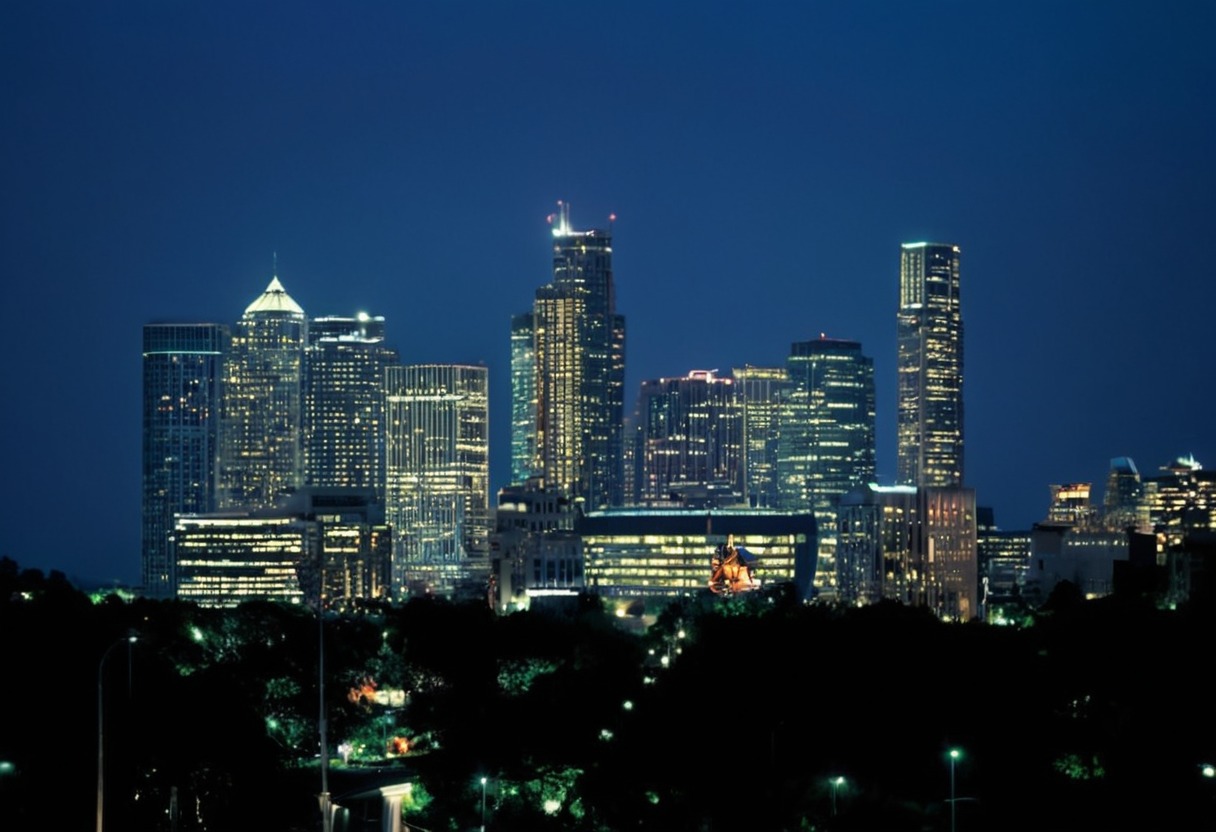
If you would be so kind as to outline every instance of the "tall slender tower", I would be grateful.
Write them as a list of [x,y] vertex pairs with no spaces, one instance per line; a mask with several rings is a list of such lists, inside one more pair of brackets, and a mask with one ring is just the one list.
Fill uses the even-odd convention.
[[779,450],[779,405],[789,386],[787,368],[746,366],[732,370],[743,409],[745,451],[746,457],[744,494],[752,507],[775,508],[779,503],[777,480],[777,465]]
[[536,472],[544,476],[547,486],[566,491],[589,509],[620,505],[623,498],[623,410],[625,318],[615,312],[611,234],[602,230],[574,231],[570,226],[568,205],[559,202],[559,212],[553,219],[553,281],[536,292],[533,315],[536,380]]
[[309,321],[303,383],[305,485],[372,488],[381,499],[384,493],[384,379],[386,367],[397,363],[397,352],[385,345],[385,321],[383,317],[360,313],[353,317],[327,316]]
[[427,364],[391,367],[386,371],[386,517],[393,530],[393,593],[400,597],[413,588],[433,592],[450,592],[458,582],[479,570],[488,570],[488,539],[491,528],[489,490],[488,375],[485,366]]
[[175,514],[213,512],[216,506],[216,483],[223,358],[229,336],[226,325],[210,323],[187,324],[167,323],[146,325],[143,330],[142,559],[142,583],[149,597],[166,598],[176,593],[176,572],[169,544]]
[[907,485],[957,487],[963,484],[963,328],[960,303],[960,250],[957,245],[920,242],[901,245],[900,302],[898,317],[898,396],[897,419],[898,481]]
[[523,484],[532,476],[537,467],[536,444],[536,409],[537,405],[536,382],[535,337],[532,312],[513,315],[511,322],[511,374],[512,386],[511,483]]
[[819,531],[818,544],[819,563],[815,575],[816,586],[823,590],[836,586],[835,561],[837,506],[840,497],[850,489],[873,481],[876,471],[875,432],[876,401],[872,358],[863,355],[860,342],[827,338],[822,335],[818,339],[792,343],[787,365],[789,388],[779,407],[778,495],[783,509],[814,511]]
[[307,323],[303,309],[288,295],[276,275],[264,292],[247,307],[233,334],[230,356],[226,363],[221,434],[220,508],[228,509],[257,509],[270,507],[303,483],[302,426],[302,369]]

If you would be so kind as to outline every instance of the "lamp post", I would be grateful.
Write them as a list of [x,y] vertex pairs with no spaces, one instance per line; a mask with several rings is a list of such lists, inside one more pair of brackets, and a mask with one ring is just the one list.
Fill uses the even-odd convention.
[[[124,644],[128,644],[128,651],[138,637],[134,631],[130,631],[127,636],[112,643],[103,653],[98,667],[98,742],[96,818],[96,832],[103,832],[104,784],[104,702],[103,691],[104,669],[106,662],[115,649]],[[130,656],[128,656],[128,685],[130,688]]]
[[486,806],[486,792],[487,778],[483,776],[480,778],[480,782],[482,790],[481,803],[481,832],[485,832],[486,824],[485,820]]
[[961,756],[961,750],[957,748],[952,748],[948,750],[948,755],[950,762],[950,800],[951,832],[955,832],[956,828],[956,808],[955,785],[955,774],[956,762]]
[[838,787],[844,783],[845,779],[841,776],[837,776],[830,779],[832,803],[832,816],[837,816],[837,793]]

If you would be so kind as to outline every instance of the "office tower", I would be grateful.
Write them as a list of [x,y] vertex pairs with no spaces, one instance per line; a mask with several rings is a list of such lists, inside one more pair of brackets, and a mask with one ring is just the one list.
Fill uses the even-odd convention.
[[263,293],[248,306],[234,330],[229,358],[226,363],[221,432],[220,508],[236,510],[268,508],[301,485],[303,478],[302,426],[302,369],[307,323],[303,309],[288,295],[276,275]]
[[233,607],[250,599],[266,599],[348,610],[363,601],[387,599],[391,541],[382,506],[371,489],[304,487],[283,500],[274,509],[178,516],[171,541],[179,568],[179,597],[209,607]]
[[816,523],[810,512],[741,508],[726,508],[707,513],[700,509],[648,507],[604,510],[578,515],[573,532],[582,557],[583,579],[588,590],[604,597],[624,599],[686,597],[704,590],[712,574],[712,561],[722,545],[731,542],[754,556],[753,581],[760,587],[790,584],[798,601],[810,600],[815,567]]
[[979,615],[978,593],[979,581],[977,559],[977,528],[975,492],[972,488],[926,486],[918,488],[918,507],[921,523],[914,531],[914,548],[919,596],[915,602],[928,607],[945,620],[965,622]]
[[536,424],[537,386],[533,316],[531,312],[512,316],[511,325],[511,376],[512,384],[511,483],[524,484],[533,474],[537,465],[536,450]]
[[826,592],[835,583],[836,502],[848,489],[873,481],[876,473],[875,438],[875,391],[872,359],[862,354],[860,342],[832,339],[821,335],[817,340],[792,343],[787,363],[789,389],[779,407],[779,428],[777,474],[780,505],[785,510],[813,510],[819,525],[819,565],[816,572],[817,587]]
[[900,486],[881,487],[871,483],[849,490],[838,502],[838,600],[848,604],[872,603],[883,598],[930,609],[941,619],[966,622],[979,614],[975,494],[974,489]]
[[980,581],[980,605],[984,620],[994,623],[1007,623],[1003,608],[1007,605],[1019,603],[1030,565],[1031,551],[1031,534],[1030,530],[1014,531],[1001,530],[995,525],[993,508],[977,506],[977,562]]
[[1116,530],[1132,528],[1141,531],[1151,531],[1149,519],[1149,506],[1145,499],[1144,490],[1140,475],[1133,460],[1129,457],[1118,457],[1111,460],[1104,497],[1103,516],[1106,527]]
[[785,368],[745,366],[732,371],[743,410],[743,428],[745,448],[744,492],[748,502],[752,507],[773,508],[779,504],[777,484],[777,470],[779,427],[779,404],[788,387],[789,378]]
[[570,227],[568,206],[559,202],[560,212],[553,219],[553,281],[536,291],[533,312],[537,399],[535,428],[538,463],[536,471],[552,487],[569,491],[575,499],[580,499],[588,509],[620,504],[623,498],[623,413],[625,321],[616,313],[612,271],[611,234],[602,230],[575,231]]
[[879,486],[874,483],[867,483],[851,489],[841,496],[837,506],[836,587],[837,601],[850,606],[872,604],[885,599],[912,605],[917,597],[915,586],[917,574],[913,548],[914,532],[920,525],[917,488],[909,486]]
[[397,363],[397,352],[385,346],[385,319],[361,313],[354,317],[319,317],[309,322],[305,355],[303,395],[305,484],[313,486],[332,486],[373,489],[381,497],[384,492],[384,376],[386,368]]
[[143,331],[142,550],[142,580],[146,595],[159,598],[172,597],[175,591],[175,572],[169,541],[175,514],[209,512],[215,509],[223,358],[229,335],[228,327],[217,323],[180,324],[146,324]]
[[947,244],[909,243],[901,245],[900,302],[898,317],[898,389],[897,416],[898,482],[920,486],[960,486],[963,482],[963,330],[960,305],[959,246]]
[[681,493],[698,495],[718,490],[732,505],[742,501],[743,475],[743,414],[733,380],[715,377],[713,371],[693,370],[686,377],[657,379],[642,382],[637,404],[638,452],[635,462],[640,471],[638,501],[650,503],[678,498]]
[[1160,557],[1163,563],[1168,550],[1182,548],[1188,536],[1206,532],[1216,532],[1216,471],[1205,470],[1192,454],[1180,457],[1160,469],[1162,473],[1145,479],[1144,483],[1151,524],[1157,533]]
[[423,364],[387,368],[386,379],[386,515],[393,532],[393,591],[398,598],[410,591],[450,593],[464,580],[488,569],[488,539],[491,528],[489,497],[488,376],[484,366]]

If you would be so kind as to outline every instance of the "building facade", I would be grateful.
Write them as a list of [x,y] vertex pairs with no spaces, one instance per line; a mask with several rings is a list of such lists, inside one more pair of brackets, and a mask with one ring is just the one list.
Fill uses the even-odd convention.
[[779,405],[789,385],[789,379],[786,368],[746,366],[732,370],[743,412],[743,429],[745,450],[744,479],[744,493],[749,505],[760,508],[775,508],[779,505],[777,467],[779,448]]
[[900,486],[886,487],[868,484],[846,493],[839,503],[837,560],[839,600],[849,604],[867,604],[883,598],[928,608],[945,621],[967,621],[980,615],[975,494],[973,489]]
[[304,441],[304,481],[306,485],[373,489],[382,499],[385,487],[384,464],[384,380],[386,368],[397,363],[397,352],[385,346],[385,319],[361,313],[353,317],[328,316],[310,319],[303,375]]
[[393,531],[393,594],[400,597],[413,592],[451,593],[461,583],[487,571],[488,538],[491,528],[489,498],[488,374],[485,366],[424,364],[388,368],[386,375],[386,514]]
[[[553,487],[567,490],[589,508],[618,505],[623,501],[623,416],[625,321],[615,310],[611,234],[602,230],[577,231],[570,227],[568,206],[563,203],[553,219],[553,280],[536,291],[532,317],[536,404],[534,428],[537,461],[531,473],[542,476]],[[526,398],[526,389],[521,389],[517,398]]]
[[898,315],[897,404],[898,482],[909,485],[943,487],[960,486],[964,483],[963,358],[963,327],[960,299],[960,248],[953,244],[921,243],[902,244],[900,271],[900,303]]
[[683,509],[610,509],[579,516],[574,529],[582,548],[586,589],[606,597],[645,598],[679,597],[697,594],[708,589],[715,554],[728,542],[747,551],[756,559],[754,572],[757,588],[787,583],[792,585],[798,598],[806,601],[811,597],[816,563],[816,524],[812,513],[753,509],[703,511]]
[[338,488],[303,488],[283,500],[276,508],[251,512],[178,515],[171,541],[179,566],[178,598],[211,607],[234,607],[245,601],[256,599],[348,610],[364,602],[388,599],[391,534],[385,523],[383,507],[370,489]]
[[850,489],[874,480],[876,473],[875,428],[876,411],[873,360],[862,354],[860,342],[821,337],[815,340],[793,343],[786,367],[790,385],[780,405],[777,472],[780,507],[789,510],[813,510],[820,530],[817,580],[820,591],[827,591],[835,584],[836,506],[840,497]]
[[742,502],[744,465],[743,413],[733,380],[716,377],[712,371],[693,370],[686,377],[656,379],[642,382],[637,402],[637,447],[633,461],[638,473],[636,501],[640,503],[670,502],[682,490],[702,488],[723,490],[735,494],[734,503]]
[[533,316],[530,312],[512,316],[510,333],[512,398],[511,423],[511,483],[522,484],[535,475],[538,464],[536,443],[537,389],[537,372]]
[[302,377],[307,321],[302,308],[288,295],[276,275],[265,291],[248,306],[234,330],[225,375],[221,428],[220,508],[234,510],[269,508],[303,483],[303,436]]
[[159,599],[175,595],[176,573],[169,540],[177,514],[215,511],[219,446],[219,424],[223,385],[223,362],[230,332],[225,325],[210,323],[167,323],[145,325],[143,331],[142,532],[142,583],[146,594]]

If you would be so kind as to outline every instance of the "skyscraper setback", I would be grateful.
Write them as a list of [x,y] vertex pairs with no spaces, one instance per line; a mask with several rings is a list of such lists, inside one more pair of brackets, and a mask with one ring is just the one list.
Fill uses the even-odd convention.
[[[576,231],[570,227],[568,205],[559,202],[559,213],[553,217],[553,281],[537,290],[532,314],[536,403],[534,421],[536,463],[530,469],[545,478],[547,486],[566,491],[589,509],[621,504],[623,496],[624,317],[615,312],[611,235],[603,230]],[[526,389],[513,391],[516,401],[526,400]],[[512,443],[526,448],[526,441]],[[522,379],[514,382],[527,388]]]
[[963,485],[963,328],[960,303],[960,250],[957,245],[919,242],[902,244],[900,268],[900,302],[898,316],[898,403],[897,422],[898,482],[909,485],[957,487]]

